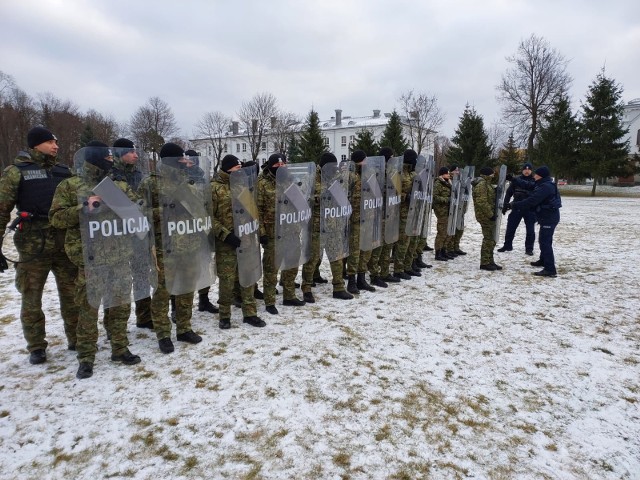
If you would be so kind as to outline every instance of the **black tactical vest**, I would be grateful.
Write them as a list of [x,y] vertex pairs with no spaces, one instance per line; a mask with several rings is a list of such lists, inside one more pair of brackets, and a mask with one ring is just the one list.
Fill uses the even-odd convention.
[[55,164],[49,171],[38,164],[25,162],[15,165],[20,170],[21,176],[17,198],[17,207],[18,211],[25,211],[37,215],[46,217],[48,215],[56,188],[63,180],[72,176],[71,172],[67,166],[60,164]]

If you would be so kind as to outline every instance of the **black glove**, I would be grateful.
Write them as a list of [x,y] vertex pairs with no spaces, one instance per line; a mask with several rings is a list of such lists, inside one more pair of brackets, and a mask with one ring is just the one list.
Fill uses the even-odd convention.
[[231,233],[225,237],[224,242],[230,246],[235,249],[239,248],[241,244],[241,240],[233,233]]
[[497,217],[497,215],[492,215],[494,216],[490,217],[490,221],[496,221]]
[[513,176],[511,173],[507,173],[506,176],[506,180],[508,181],[512,181],[514,177]]
[[263,246],[266,245],[267,245],[269,238],[267,235],[262,235],[259,237],[259,241]]
[[502,209],[502,215],[505,215],[509,209],[508,206],[508,204],[505,204]]
[[6,259],[2,253],[0,251],[0,274],[9,268],[7,263]]

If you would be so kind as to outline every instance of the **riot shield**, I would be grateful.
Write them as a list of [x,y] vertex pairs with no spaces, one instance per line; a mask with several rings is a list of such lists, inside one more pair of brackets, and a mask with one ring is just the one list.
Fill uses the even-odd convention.
[[257,166],[250,166],[230,173],[230,185],[234,226],[234,233],[241,241],[240,247],[236,249],[239,282],[242,287],[248,287],[254,284],[261,278],[262,272],[259,238],[259,225],[257,205]]
[[150,172],[150,158],[148,154],[140,149],[135,148],[115,147],[111,147],[114,157],[114,164],[111,176],[113,180],[125,181],[136,193],[142,180],[148,176]]
[[77,172],[81,172],[81,181],[77,190],[78,202],[81,207],[79,215],[87,296],[88,303],[97,309],[101,304],[106,308],[121,305],[150,296],[151,288],[156,286],[156,271],[151,258],[153,238],[151,210],[144,200],[128,197],[121,187],[94,167],[87,165],[87,160],[93,163],[95,158],[99,158],[104,147],[85,147],[76,153],[74,160]]
[[320,232],[321,250],[325,252],[330,262],[344,258],[349,255],[349,246],[350,220],[352,212],[352,207],[349,201],[349,178],[354,169],[354,162],[344,162],[339,165],[334,162],[323,166],[321,172],[320,219]]
[[378,247],[382,244],[382,227],[384,211],[384,204],[383,191],[385,183],[385,158],[381,156],[367,157],[362,167],[361,184],[360,227],[360,250],[365,251],[370,251]]
[[503,164],[500,168],[499,172],[498,181],[496,189],[496,194],[494,214],[496,217],[494,233],[494,239],[497,243],[500,239],[500,230],[502,217],[501,213],[504,203],[505,187],[507,170],[507,166]]
[[[208,166],[200,167],[197,171],[192,169],[193,164],[187,161],[187,157],[179,158],[163,158],[159,168],[159,199],[161,214],[161,231],[164,261],[165,286],[171,295],[178,295],[192,292],[211,285],[214,279],[212,247],[208,236],[212,228],[211,215],[211,197]],[[201,157],[200,161],[201,165],[206,158]]]
[[430,232],[431,218],[432,214],[433,192],[433,187],[436,173],[434,157],[430,154],[426,164],[425,172],[426,182],[426,195],[424,219],[422,229],[422,237],[427,238]]
[[450,196],[450,205],[448,217],[447,234],[451,236],[455,235],[457,222],[458,208],[460,199],[461,187],[460,174],[454,175],[451,181],[452,184]]
[[414,176],[406,224],[405,231],[405,235],[413,237],[421,234],[426,212],[425,211],[427,200],[427,192],[428,178],[426,168],[427,164],[426,158],[420,155],[417,160],[415,169],[416,175]]
[[468,204],[472,194],[472,182],[475,171],[475,166],[468,166],[463,169],[460,182],[460,198],[458,206],[458,211],[456,221],[456,230],[464,230],[465,226],[465,222],[464,221],[466,213],[468,209]]
[[307,262],[311,255],[311,238],[313,205],[312,200],[315,188],[315,179],[316,165],[312,162],[287,164],[277,169],[276,178],[276,204],[275,208],[276,224],[275,254],[276,258],[276,268],[280,270],[295,268]]
[[400,216],[403,157],[394,157],[389,159],[386,165],[385,198],[384,221],[384,233],[383,238],[385,244],[392,244],[398,241]]

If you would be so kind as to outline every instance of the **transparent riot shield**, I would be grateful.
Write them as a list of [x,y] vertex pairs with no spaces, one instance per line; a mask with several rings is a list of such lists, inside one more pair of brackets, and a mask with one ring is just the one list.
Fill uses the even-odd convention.
[[349,230],[352,207],[349,201],[349,178],[354,169],[354,162],[344,162],[340,164],[333,162],[323,166],[321,172],[320,221],[320,230],[321,252],[323,249],[330,262],[344,258],[349,255]]
[[403,161],[403,157],[393,157],[388,160],[386,164],[385,198],[384,219],[384,232],[383,239],[385,244],[392,244],[398,241],[399,235],[402,177]]
[[468,166],[463,169],[461,176],[460,195],[460,200],[458,206],[458,212],[456,220],[456,230],[464,230],[465,226],[465,218],[468,207],[469,200],[472,195],[472,182],[475,171],[475,166]]
[[[211,196],[209,178],[210,167],[193,169],[193,163],[186,157],[179,158],[163,158],[159,166],[159,199],[161,214],[161,229],[164,265],[165,285],[170,294],[177,295],[188,293],[210,286],[213,282],[213,252],[209,234],[212,228],[211,215]],[[206,158],[201,157],[201,164]]]
[[454,177],[451,179],[452,187],[451,185],[450,202],[447,229],[447,234],[451,236],[455,235],[457,222],[458,208],[460,199],[461,187],[460,174],[452,176]]
[[365,251],[369,251],[382,245],[382,227],[384,212],[384,204],[383,191],[385,184],[385,158],[382,156],[367,157],[362,167],[361,184],[360,227],[360,250]]
[[230,185],[234,226],[234,233],[241,241],[240,247],[236,249],[239,282],[242,287],[248,287],[256,283],[262,277],[262,269],[259,239],[259,225],[257,205],[257,166],[250,166],[230,173]]
[[415,175],[413,181],[405,232],[406,236],[417,236],[421,234],[426,212],[425,212],[427,197],[427,189],[428,179],[426,167],[427,163],[426,158],[420,155],[416,162]]
[[120,181],[125,181],[136,193],[142,180],[148,176],[150,171],[150,159],[148,154],[140,149],[135,148],[115,147],[110,147],[113,152],[114,163],[112,171],[110,175],[113,180]]
[[276,178],[276,204],[275,213],[276,233],[275,244],[276,268],[280,270],[295,268],[307,262],[311,255],[312,213],[313,209],[312,200],[315,188],[315,181],[316,165],[312,162],[287,164],[277,169]]
[[105,175],[104,170],[96,167],[103,153],[104,147],[85,147],[75,154],[74,162],[81,179],[77,192],[80,209],[80,230],[83,252],[87,299],[93,307],[98,308],[101,304],[106,308],[125,304],[135,300],[148,297],[152,288],[156,286],[156,272],[151,257],[153,241],[151,210],[146,202],[135,197],[130,188],[128,197],[123,182],[116,183]]
[[430,154],[426,164],[425,172],[426,182],[426,195],[424,219],[422,229],[422,237],[427,238],[430,232],[432,212],[433,194],[433,187],[436,173],[434,157]]
[[496,217],[494,233],[494,239],[497,243],[500,239],[500,230],[502,218],[501,212],[504,205],[505,186],[506,182],[507,166],[503,164],[500,168],[499,172],[498,181],[496,189],[496,194],[494,214]]

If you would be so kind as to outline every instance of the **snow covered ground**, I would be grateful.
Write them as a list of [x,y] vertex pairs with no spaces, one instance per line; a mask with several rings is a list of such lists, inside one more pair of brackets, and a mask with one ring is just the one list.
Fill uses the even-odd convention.
[[29,365],[19,322],[19,297],[13,285],[13,269],[0,277],[0,479],[170,478],[295,479],[537,478],[558,479],[640,479],[640,216],[639,198],[565,198],[555,242],[559,276],[551,279],[532,276],[531,258],[524,255],[523,230],[519,230],[512,253],[495,254],[503,272],[479,271],[480,230],[470,211],[462,245],[470,254],[450,262],[434,262],[432,253],[425,257],[435,266],[421,277],[350,301],[335,301],[327,284],[315,289],[318,303],[303,308],[281,307],[278,318],[259,311],[269,326],[260,330],[242,324],[240,310],[234,309],[231,331],[220,331],[213,316],[194,311],[193,327],[205,337],[199,346],[176,343],[175,354],[161,355],[153,333],[130,326],[131,351],[142,356],[142,363],[133,367],[113,364],[102,328],[94,377],[80,381],[75,378],[77,363],[73,352],[67,351],[52,281],[45,291],[49,346],[47,364]]

